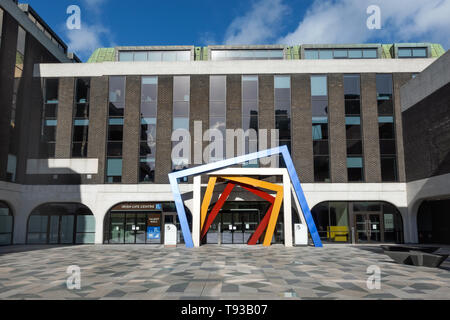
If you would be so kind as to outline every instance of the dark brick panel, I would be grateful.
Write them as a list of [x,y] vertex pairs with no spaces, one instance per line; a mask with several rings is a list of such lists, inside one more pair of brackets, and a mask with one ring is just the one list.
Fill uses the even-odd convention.
[[[226,128],[231,129],[242,128],[242,110],[241,106],[242,102],[242,75],[227,75],[227,99],[226,103],[227,107],[226,114]],[[234,142],[235,146],[234,155],[238,154],[237,153],[237,141]]]
[[168,175],[172,170],[171,153],[172,149],[171,144],[172,127],[173,125],[172,121],[173,109],[173,76],[160,76],[158,82],[158,103],[157,126],[156,162],[155,179],[155,183],[164,184],[168,184]]
[[313,153],[312,134],[312,118],[310,74],[294,74],[291,79],[292,85],[292,153],[293,161],[300,179],[302,183],[314,183]]
[[398,172],[398,177],[399,182],[406,182],[405,161],[403,135],[402,112],[401,105],[400,92],[400,88],[405,84],[412,79],[412,73],[397,73],[393,74],[394,94],[394,109],[395,115],[396,137],[397,154]]
[[362,114],[363,136],[363,141],[365,181],[369,183],[381,183],[381,178],[380,151],[379,140],[378,115],[377,99],[376,78],[376,74],[361,74],[361,104]]
[[13,97],[14,81],[14,71],[16,55],[18,24],[5,10],[4,14],[3,25],[3,36],[1,41],[0,62],[0,180],[5,180],[6,176],[7,163],[9,148],[11,110],[11,106]]
[[[192,158],[192,166],[195,166],[199,165],[194,163],[195,148],[199,147],[196,145],[201,145],[202,151],[202,158],[203,152],[210,142],[202,142],[203,137],[199,137],[199,141],[195,141],[194,128],[194,121],[202,121],[202,136],[209,128],[209,92],[210,86],[209,75],[191,75],[190,110],[190,132],[192,141],[191,142],[192,148],[191,152]],[[207,177],[203,177],[203,181],[207,182]]]
[[[268,132],[266,144],[268,149],[271,148],[271,134],[270,130],[275,128],[274,90],[274,75],[260,75],[259,78],[259,129],[263,129],[268,130]],[[270,164],[266,165],[260,165],[263,167],[270,167]]]
[[450,173],[450,84],[447,85],[438,90],[403,113],[403,129],[405,157],[406,177],[408,182]]
[[347,168],[346,134],[345,125],[345,105],[343,79],[343,74],[331,74],[328,76],[329,98],[329,113],[330,135],[330,153],[331,181],[334,183],[348,183]]
[[98,184],[103,184],[105,181],[105,170],[106,152],[107,130],[108,104],[108,94],[109,80],[107,76],[93,78],[91,79],[90,104],[88,147],[88,158],[93,158],[98,159],[98,175],[93,175],[89,183]]
[[59,78],[59,100],[57,117],[58,125],[57,124],[56,138],[55,157],[61,159],[66,159],[71,157],[71,152],[73,121],[74,90],[75,82],[75,78]]
[[140,134],[140,111],[141,89],[141,77],[137,76],[127,76],[126,83],[126,103],[124,121],[123,153],[123,162],[122,183],[127,184],[134,184],[138,183],[139,148]]

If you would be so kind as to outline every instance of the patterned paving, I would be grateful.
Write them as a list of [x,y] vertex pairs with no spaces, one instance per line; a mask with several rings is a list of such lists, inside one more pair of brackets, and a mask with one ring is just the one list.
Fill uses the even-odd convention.
[[[66,247],[12,247],[0,248],[0,299],[212,299],[260,299],[264,300],[285,299],[450,299],[450,259],[446,261],[440,269],[432,269],[395,264],[375,246],[328,245],[321,249],[311,247],[287,248],[278,245],[270,248],[239,246],[205,246],[199,249],[189,250],[181,247],[168,249],[158,246],[88,246]],[[71,265],[78,265],[81,269],[81,290],[67,290],[67,268]],[[371,264],[381,267],[381,289],[369,290],[366,285],[368,268]],[[440,251],[449,252],[450,247]]]

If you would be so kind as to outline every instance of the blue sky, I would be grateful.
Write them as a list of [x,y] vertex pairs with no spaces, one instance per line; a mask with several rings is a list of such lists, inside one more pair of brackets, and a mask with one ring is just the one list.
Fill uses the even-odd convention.
[[[210,44],[287,44],[316,43],[435,42],[442,43],[447,50],[450,45],[450,0],[256,0],[199,0],[195,1],[111,0],[23,0],[31,5],[57,33],[83,60],[87,59],[95,48],[102,47],[133,45],[197,45],[202,46]],[[66,21],[69,16],[66,12],[68,5],[78,5],[81,9],[82,30],[67,30]],[[382,26],[381,30],[369,30],[366,26],[368,5],[380,6]]]

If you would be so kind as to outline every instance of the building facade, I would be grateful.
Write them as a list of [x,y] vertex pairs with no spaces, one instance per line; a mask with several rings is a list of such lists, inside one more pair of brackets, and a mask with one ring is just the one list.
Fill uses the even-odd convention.
[[[2,134],[0,170],[0,208],[2,244],[103,244],[148,244],[163,243],[165,223],[179,224],[167,174],[193,165],[196,151],[206,151],[210,142],[202,136],[209,129],[216,129],[226,137],[226,130],[252,129],[259,133],[268,130],[268,136],[243,139],[243,150],[248,153],[251,145],[269,148],[274,143],[288,146],[322,240],[326,242],[349,243],[418,242],[416,213],[408,198],[410,144],[405,146],[405,125],[411,126],[410,122],[405,122],[402,89],[415,77],[433,64],[445,52],[439,44],[395,44],[271,46],[216,46],[204,47],[186,46],[101,48],[95,51],[87,63],[71,63],[70,59],[28,61],[29,82],[17,97],[24,114],[18,116],[22,124],[17,129],[20,140]],[[205,243],[240,244],[267,211],[268,204],[239,188],[233,193],[212,226]],[[19,27],[9,12],[12,3],[2,0],[1,4],[8,3],[9,7],[4,9],[1,54],[2,72],[13,78],[14,60],[4,58],[16,45],[7,41],[10,28]],[[180,143],[171,136],[178,128],[190,132],[189,149],[174,159],[171,151]],[[192,202],[193,180],[180,181],[188,214],[194,211]],[[207,154],[206,161],[216,161],[237,153],[237,146],[231,150],[227,147],[224,154],[216,153]],[[283,220],[281,214],[272,243],[285,243]],[[11,119],[12,99],[2,103],[2,120]],[[291,220],[296,224],[302,220],[294,207]],[[246,163],[244,167],[265,167],[264,162]],[[0,87],[12,97],[15,90],[4,85]],[[26,41],[34,41],[33,34],[28,31]],[[212,206],[223,190],[217,189]],[[10,73],[2,66],[12,62]],[[24,14],[31,11],[15,6]],[[179,229],[178,242],[184,242]],[[272,182],[279,182],[276,177],[268,177]]]

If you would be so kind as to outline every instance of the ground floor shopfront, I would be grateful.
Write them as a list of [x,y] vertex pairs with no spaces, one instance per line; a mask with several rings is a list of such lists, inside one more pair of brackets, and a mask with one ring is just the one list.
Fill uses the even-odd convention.
[[[174,224],[178,229],[177,242],[182,245],[184,241],[169,185],[118,186],[114,185],[88,186],[22,186],[0,183],[0,245],[21,244],[124,244],[151,245],[164,243],[164,231],[166,224]],[[317,228],[323,243],[416,243],[419,236],[414,230],[434,232],[426,229],[426,221],[434,219],[434,228],[444,228],[438,220],[429,215],[419,219],[407,210],[405,184],[392,184],[366,185],[362,184],[322,185],[305,184],[303,187]],[[200,241],[199,245],[222,245],[245,244],[258,226],[267,210],[268,204],[237,190],[230,198],[217,216],[205,237]],[[188,195],[184,200],[190,229],[194,229],[195,213],[194,206],[189,196],[193,189],[192,185],[183,183],[180,187],[182,193]],[[285,234],[284,213],[280,213],[272,243],[288,245]],[[302,220],[293,202],[291,229]],[[290,244],[295,243],[295,237]],[[219,190],[216,198],[221,194]]]

